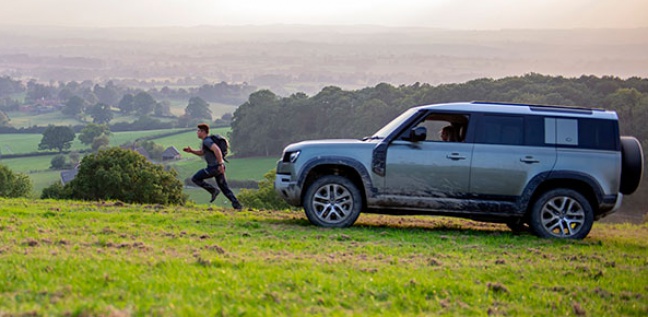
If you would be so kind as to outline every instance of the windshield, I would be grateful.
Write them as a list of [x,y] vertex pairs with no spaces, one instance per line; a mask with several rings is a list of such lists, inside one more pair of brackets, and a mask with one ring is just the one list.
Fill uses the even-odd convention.
[[402,125],[401,124],[419,110],[417,109],[411,108],[400,115],[394,119],[374,134],[370,139],[384,139],[395,129]]

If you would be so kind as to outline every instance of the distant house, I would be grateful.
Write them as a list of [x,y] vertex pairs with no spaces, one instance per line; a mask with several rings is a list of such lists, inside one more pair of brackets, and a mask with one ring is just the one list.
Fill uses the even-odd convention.
[[139,146],[132,149],[132,150],[140,154],[145,157],[148,161],[152,161],[151,160],[149,153],[143,147]]
[[162,154],[162,159],[163,161],[170,160],[176,160],[181,158],[181,155],[177,148],[173,147],[175,146],[169,146]]
[[74,179],[78,173],[78,169],[74,169],[61,171],[60,173],[61,181],[62,185],[65,185]]

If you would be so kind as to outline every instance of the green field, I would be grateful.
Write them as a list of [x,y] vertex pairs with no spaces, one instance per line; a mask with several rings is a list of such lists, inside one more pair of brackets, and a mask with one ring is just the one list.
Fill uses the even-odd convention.
[[[33,182],[33,197],[39,197],[43,189],[55,182],[60,180],[60,171],[53,171],[49,169],[52,159],[56,154],[49,155],[4,159],[0,159],[0,163],[8,167],[13,171],[27,174]],[[165,147],[174,146],[182,153],[182,160],[165,163],[176,169],[179,173],[179,178],[183,180],[190,177],[197,171],[205,166],[203,159],[195,155],[182,152],[182,148],[189,146],[198,148],[201,141],[197,138],[194,128],[185,132],[164,137],[150,139],[155,143]],[[232,180],[261,180],[264,174],[275,168],[277,159],[273,157],[265,158],[238,158],[230,156],[227,165],[227,179]],[[42,134],[0,134],[0,149],[10,148],[13,153],[28,153],[35,152],[42,137]],[[118,145],[144,137],[149,137],[188,129],[170,129],[166,130],[159,130],[124,132],[114,132],[110,137],[110,145]],[[208,204],[210,196],[201,188],[186,188],[185,191],[189,196],[191,200],[199,204]],[[230,206],[229,201],[221,194],[212,205],[219,206]],[[88,149],[77,138],[73,144],[72,150]],[[230,131],[230,127],[214,129],[210,132],[225,135]]]
[[[43,137],[42,134],[0,134],[0,153],[5,154],[26,154],[28,153],[39,152],[38,145]],[[118,146],[129,141],[133,141],[139,138],[145,137],[149,137],[172,132],[185,130],[187,129],[165,129],[163,130],[131,131],[119,132],[112,132],[109,138],[111,146]],[[90,149],[90,147],[81,143],[77,135],[73,142],[70,150],[78,151]],[[194,136],[195,138],[195,132],[192,132]]]
[[[72,118],[58,111],[47,113],[39,114],[19,112],[15,112],[7,112],[7,114],[11,119],[10,124],[16,128],[25,128],[35,126],[47,126],[51,124],[62,126],[66,126],[85,125],[93,121],[89,115],[83,121],[76,118]],[[136,115],[122,115],[121,113],[113,111],[114,117],[110,124],[121,122],[133,122],[140,117]],[[156,119],[165,122],[171,121],[176,119],[155,117]],[[180,115],[184,114],[184,107],[183,110]]]
[[542,240],[528,234],[514,235],[505,226],[434,217],[406,217],[361,215],[355,226],[344,229],[325,229],[309,225],[302,212],[252,211],[239,212],[203,206],[176,207],[172,206],[128,205],[110,202],[66,202],[0,198],[0,316],[306,316],[644,316],[648,315],[648,225],[614,225],[597,223],[588,237],[581,241]]

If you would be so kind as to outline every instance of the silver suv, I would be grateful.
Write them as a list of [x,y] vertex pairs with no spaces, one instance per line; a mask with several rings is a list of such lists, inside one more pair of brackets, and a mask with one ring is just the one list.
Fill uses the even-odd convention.
[[632,194],[639,185],[643,171],[643,149],[634,137],[620,137],[617,113],[598,109],[478,102],[420,106],[409,109],[370,137],[360,140],[324,140],[299,142],[286,147],[277,165],[275,187],[280,196],[293,206],[303,206],[310,223],[327,227],[345,227],[353,224],[361,212],[396,214],[441,215],[462,217],[480,221],[506,223],[513,231],[520,231],[527,228],[540,237],[583,239],[589,232],[595,221],[619,209],[623,196]]

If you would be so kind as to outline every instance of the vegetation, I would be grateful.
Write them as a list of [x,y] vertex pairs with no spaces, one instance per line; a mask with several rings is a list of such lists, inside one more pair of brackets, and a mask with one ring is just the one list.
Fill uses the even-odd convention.
[[195,206],[125,205],[119,202],[85,202],[65,203],[53,201],[11,199],[0,202],[0,313],[7,315],[63,315],[84,316],[107,315],[219,315],[284,316],[307,315],[336,316],[344,315],[399,316],[483,316],[487,315],[516,316],[644,316],[648,312],[647,289],[648,225],[622,225],[596,224],[588,238],[582,241],[544,240],[527,234],[515,235],[502,225],[432,217],[405,217],[362,215],[355,226],[345,229],[324,229],[309,225],[302,212],[249,211],[241,213]]
[[182,183],[177,179],[177,174],[174,170],[166,171],[162,166],[148,162],[144,157],[133,151],[117,148],[111,148],[84,157],[80,164],[78,173],[73,180],[61,188],[55,184],[52,188],[48,188],[45,197],[64,199],[93,200],[118,200],[126,202],[139,203],[176,204],[183,205],[186,201],[186,197],[183,193]]
[[43,132],[43,136],[38,146],[38,149],[41,150],[58,149],[59,153],[70,148],[72,142],[75,138],[75,134],[72,128],[64,126],[55,126],[51,125]]
[[376,86],[353,91],[346,91],[336,87],[326,87],[312,98],[300,92],[287,97],[280,97],[267,90],[252,93],[247,101],[235,111],[230,140],[239,156],[278,156],[285,145],[302,140],[328,138],[360,138],[370,135],[406,109],[417,105],[460,101],[483,100],[493,101],[590,107],[597,107],[617,111],[620,118],[622,133],[635,136],[642,142],[648,141],[648,125],[644,124],[648,116],[648,80],[634,77],[624,80],[614,77],[583,76],[576,78],[570,78],[530,74],[494,80],[487,78],[475,80],[460,84],[447,84],[435,86],[417,83],[409,86],[404,85],[396,87],[384,83]]
[[32,185],[28,176],[24,174],[20,173],[15,173],[5,166],[0,163],[0,197],[27,197],[31,194]]
[[282,199],[277,194],[274,189],[274,182],[276,174],[276,170],[272,170],[265,174],[263,180],[259,182],[258,186],[259,186],[258,190],[242,189],[240,193],[236,196],[245,207],[249,208],[271,210],[280,210],[295,209],[289,205]]
[[91,145],[97,137],[104,135],[109,136],[111,132],[107,125],[91,123],[87,125],[81,130],[78,138],[83,144],[87,145]]

